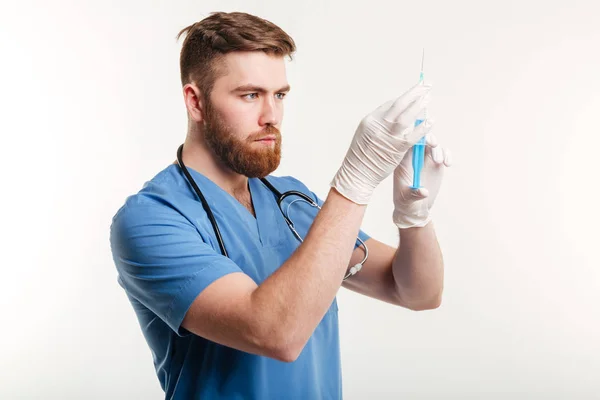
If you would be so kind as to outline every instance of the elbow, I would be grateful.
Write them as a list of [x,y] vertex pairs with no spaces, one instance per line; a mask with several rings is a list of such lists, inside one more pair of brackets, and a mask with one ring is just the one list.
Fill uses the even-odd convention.
[[269,346],[267,356],[282,362],[290,363],[296,361],[300,355],[303,347],[297,346],[293,346],[289,344],[276,344],[274,343]]
[[428,302],[418,303],[408,307],[410,310],[415,311],[422,311],[433,310],[439,308],[441,304],[441,299],[437,299]]
[[423,311],[432,310],[436,309],[440,307],[442,302],[442,296],[441,292],[432,298],[428,299],[421,299],[413,301],[403,301],[401,305],[406,308],[413,311]]
[[249,330],[252,334],[253,347],[257,353],[263,356],[283,362],[290,363],[296,361],[302,352],[311,335],[302,326],[296,318],[292,318],[284,313],[273,312],[272,309],[261,308],[261,311],[255,312],[259,317],[253,319]]
[[266,353],[265,356],[284,362],[289,363],[296,361],[300,355],[307,341],[308,340],[300,340],[280,327],[275,331],[271,331],[271,333],[264,338],[262,347]]
[[309,338],[300,338],[297,334],[289,333],[287,334],[283,333],[284,336],[279,340],[279,344],[275,350],[274,348],[274,352],[278,360],[283,362],[290,363],[296,361],[302,352]]
[[278,349],[275,354],[274,358],[280,361],[287,363],[291,363],[297,360],[297,359],[301,353],[302,352],[297,349],[291,348],[281,348],[283,349]]

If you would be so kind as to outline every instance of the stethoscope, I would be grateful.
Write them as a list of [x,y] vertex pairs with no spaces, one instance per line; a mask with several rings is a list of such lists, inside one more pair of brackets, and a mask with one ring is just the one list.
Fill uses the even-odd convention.
[[[292,221],[289,216],[289,208],[294,202],[301,201],[306,201],[310,206],[315,207],[320,210],[321,208],[312,198],[302,192],[293,190],[282,193],[277,190],[266,178],[260,178],[261,182],[275,195],[278,206],[288,226],[296,238],[302,243],[303,240],[296,230]],[[219,246],[221,252],[225,257],[229,257],[224,244],[220,230],[209,205],[204,196],[183,162],[182,157],[183,144],[178,148],[177,155],[177,161],[187,180],[200,200],[205,211],[209,219],[216,236]],[[364,249],[365,255],[362,261],[350,268],[344,278],[344,281],[359,271],[368,257],[368,248],[362,239],[358,236],[358,240]],[[290,196],[298,196],[299,198],[292,201],[287,207],[287,213],[283,211],[282,204],[283,200]]]

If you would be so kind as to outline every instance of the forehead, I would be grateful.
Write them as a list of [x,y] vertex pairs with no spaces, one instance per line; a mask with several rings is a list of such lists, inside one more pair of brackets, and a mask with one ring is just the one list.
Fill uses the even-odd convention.
[[253,51],[251,52],[234,52],[226,54],[223,60],[224,74],[215,81],[215,90],[219,87],[226,90],[232,90],[241,85],[247,84],[251,84],[265,88],[267,90],[278,90],[283,86],[287,85],[286,69],[284,57],[280,56],[268,55],[261,51]]

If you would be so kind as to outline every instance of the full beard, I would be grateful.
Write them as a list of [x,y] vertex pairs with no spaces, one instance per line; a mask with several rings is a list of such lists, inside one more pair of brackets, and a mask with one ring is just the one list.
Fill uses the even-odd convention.
[[[253,134],[243,140],[237,139],[229,127],[225,125],[211,106],[207,104],[204,131],[205,138],[208,145],[211,150],[224,165],[239,174],[252,178],[261,178],[266,176],[276,170],[280,163],[281,157],[281,135],[279,130],[273,126],[269,125],[261,131]],[[256,146],[253,142],[268,135],[275,135],[275,142],[273,146]]]

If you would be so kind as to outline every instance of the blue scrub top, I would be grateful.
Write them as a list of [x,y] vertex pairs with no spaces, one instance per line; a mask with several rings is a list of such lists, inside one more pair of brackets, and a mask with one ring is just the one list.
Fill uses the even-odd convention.
[[[188,170],[202,191],[218,223],[229,258],[222,256],[212,227],[205,211],[178,166],[173,164],[161,171],[136,194],[129,197],[113,218],[110,230],[110,241],[113,257],[118,273],[118,281],[132,305],[152,354],[157,375],[167,399],[342,399],[342,384],[338,326],[338,307],[335,299],[297,359],[290,363],[248,353],[215,343],[189,332],[181,327],[182,320],[193,301],[208,285],[226,274],[243,271],[259,285],[288,259],[300,243],[289,229],[277,205],[274,194],[258,179],[249,178],[249,186],[256,214],[256,218],[237,200],[203,175],[192,169]],[[304,239],[318,209],[302,204],[294,203],[289,210],[297,231]],[[320,205],[324,202],[296,178],[268,176],[268,180],[278,191],[298,190],[310,196]],[[369,237],[361,230],[358,235],[365,242]],[[299,198],[293,195],[289,201]]]

